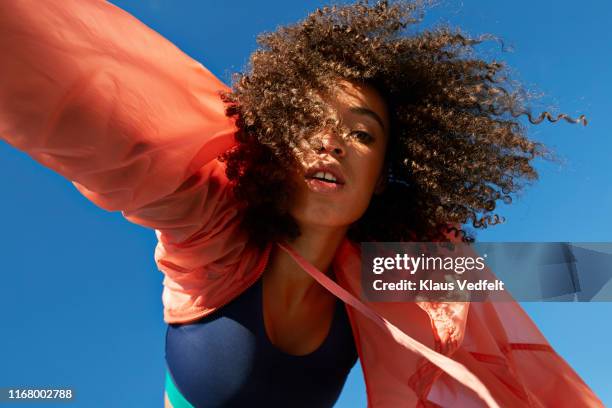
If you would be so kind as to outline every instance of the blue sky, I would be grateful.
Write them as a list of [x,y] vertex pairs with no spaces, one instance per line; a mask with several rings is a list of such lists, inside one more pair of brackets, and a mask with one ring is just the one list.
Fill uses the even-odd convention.
[[[76,389],[77,406],[98,407],[162,406],[164,371],[164,326],[161,300],[162,278],[153,261],[154,233],[125,221],[118,213],[106,213],[83,198],[70,183],[4,143],[0,143],[1,188],[0,213],[4,215],[1,242],[3,261],[2,282],[0,289],[0,362],[0,386],[70,386]],[[591,123],[586,127],[561,123],[530,127],[530,136],[551,146],[566,164],[537,163],[541,178],[510,206],[497,207],[508,222],[478,233],[480,241],[612,241],[612,145],[607,119],[612,108],[609,69],[612,64],[612,35],[608,28],[612,17],[612,5],[605,2],[534,1],[517,0],[502,8],[501,2],[467,0],[443,2],[428,13],[424,26],[445,22],[463,27],[470,34],[494,33],[515,51],[501,54],[495,42],[481,46],[482,53],[506,60],[516,72],[514,76],[529,89],[545,95],[537,107],[550,107],[574,115],[585,113]],[[228,83],[232,73],[241,69],[254,48],[256,34],[296,20],[324,2],[250,1],[120,1],[113,2],[151,26]],[[525,308],[554,347],[590,385],[606,405],[612,405],[612,391],[609,386],[612,353],[609,349],[611,303],[528,303]],[[365,406],[365,394],[359,366],[355,366],[337,407]]]

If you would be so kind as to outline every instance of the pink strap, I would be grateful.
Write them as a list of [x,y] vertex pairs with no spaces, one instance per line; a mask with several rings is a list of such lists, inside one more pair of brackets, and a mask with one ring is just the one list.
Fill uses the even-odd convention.
[[433,350],[406,334],[386,319],[382,317],[312,265],[306,260],[289,245],[285,243],[276,243],[286,252],[308,273],[318,282],[333,294],[360,312],[382,328],[390,333],[397,342],[407,349],[425,358],[462,384],[474,391],[490,407],[495,408],[499,407],[484,384],[463,365]]

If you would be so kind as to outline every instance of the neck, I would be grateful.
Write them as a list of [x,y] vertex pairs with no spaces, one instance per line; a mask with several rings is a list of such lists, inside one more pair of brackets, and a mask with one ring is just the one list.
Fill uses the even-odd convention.
[[[300,227],[301,235],[295,239],[288,242],[298,253],[310,263],[324,273],[329,269],[335,254],[339,246],[345,237],[348,227],[329,227],[310,226],[306,227]],[[297,266],[287,253],[284,254]]]
[[[311,264],[324,273],[329,271],[336,252],[345,237],[348,227],[338,227],[300,226],[301,235],[295,239],[286,242]],[[321,289],[314,279],[296,263],[290,255],[281,249],[275,246],[266,272],[266,279],[275,283],[281,292],[292,293],[291,298],[298,301]]]

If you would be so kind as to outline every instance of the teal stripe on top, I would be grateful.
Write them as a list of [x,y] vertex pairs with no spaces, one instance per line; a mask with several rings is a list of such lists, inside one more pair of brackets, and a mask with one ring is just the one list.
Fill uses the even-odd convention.
[[165,389],[171,404],[173,408],[195,408],[179,391],[174,383],[169,371],[166,369],[166,374]]

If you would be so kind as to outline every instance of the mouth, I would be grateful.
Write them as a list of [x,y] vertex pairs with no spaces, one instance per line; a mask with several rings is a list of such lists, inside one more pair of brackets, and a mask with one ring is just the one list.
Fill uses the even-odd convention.
[[337,192],[343,189],[345,184],[345,178],[338,166],[326,165],[319,166],[314,166],[307,171],[305,177],[306,183],[312,191],[320,193],[328,193]]
[[345,185],[345,179],[341,171],[338,166],[327,165],[325,166],[316,166],[311,168],[306,172],[305,177],[307,179],[318,180],[322,182],[341,185]]

